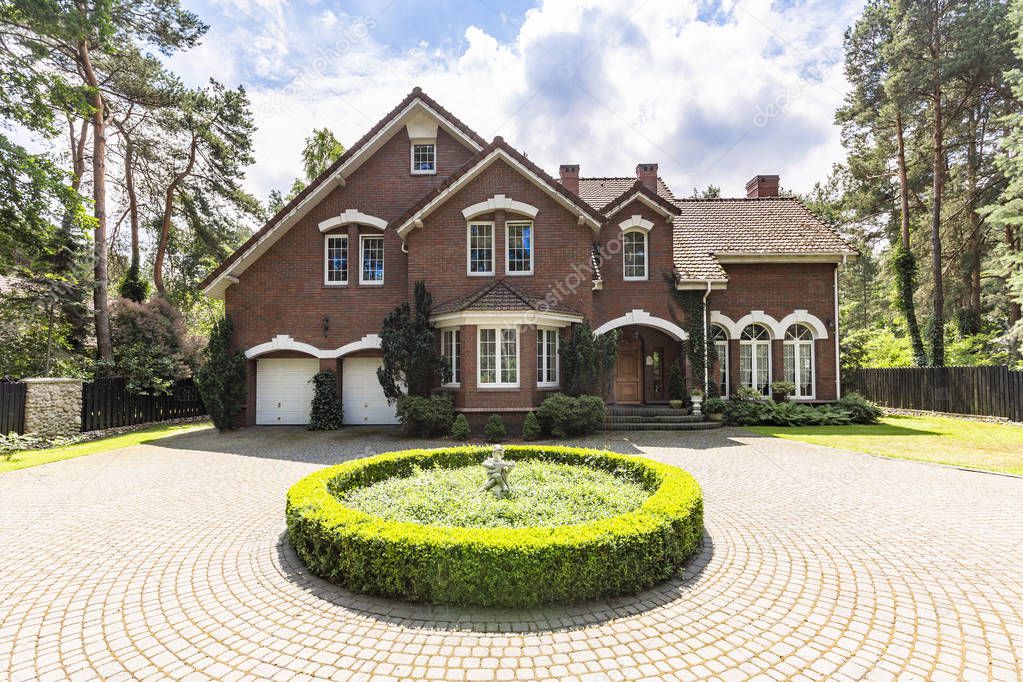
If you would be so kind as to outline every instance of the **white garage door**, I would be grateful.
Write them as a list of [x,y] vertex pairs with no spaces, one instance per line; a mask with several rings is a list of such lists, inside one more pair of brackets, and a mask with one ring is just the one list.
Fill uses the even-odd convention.
[[260,425],[287,424],[308,424],[309,420],[314,388],[310,380],[319,370],[319,360],[314,358],[287,358],[257,360],[256,397],[256,423]]
[[343,373],[342,389],[344,417],[344,424],[398,424],[394,406],[389,405],[378,380],[376,372],[383,362],[380,358],[345,358],[343,362]]

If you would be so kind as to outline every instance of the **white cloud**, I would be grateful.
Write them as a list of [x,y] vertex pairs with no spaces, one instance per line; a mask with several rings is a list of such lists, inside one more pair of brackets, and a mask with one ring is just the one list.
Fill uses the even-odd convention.
[[631,175],[637,162],[656,162],[679,194],[688,194],[693,185],[719,184],[727,194],[740,194],[746,179],[756,173],[779,172],[784,186],[804,192],[842,157],[832,118],[846,88],[839,60],[842,32],[861,10],[859,0],[841,6],[811,0],[788,5],[770,0],[736,0],[713,8],[691,2],[629,4],[616,1],[548,2],[527,12],[513,41],[504,42],[473,25],[455,42],[421,39],[415,49],[395,50],[368,22],[328,10],[301,17],[274,0],[232,0],[231,9],[259,17],[242,28],[213,29],[205,47],[174,59],[174,67],[187,74],[214,72],[229,83],[246,77],[261,128],[256,136],[257,164],[248,172],[248,187],[261,197],[274,187],[286,189],[300,170],[299,150],[313,127],[331,127],[345,143],[350,145],[417,84],[486,138],[499,134],[553,173],[559,163],[579,162],[585,175]]

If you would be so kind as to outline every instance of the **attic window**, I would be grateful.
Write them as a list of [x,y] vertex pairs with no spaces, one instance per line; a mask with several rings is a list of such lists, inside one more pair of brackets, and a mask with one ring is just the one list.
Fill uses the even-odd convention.
[[436,144],[432,142],[413,142],[411,148],[411,174],[436,174]]

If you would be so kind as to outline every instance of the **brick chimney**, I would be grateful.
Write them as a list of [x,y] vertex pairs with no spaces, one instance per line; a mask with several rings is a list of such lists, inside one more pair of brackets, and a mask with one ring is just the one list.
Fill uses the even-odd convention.
[[747,198],[775,197],[779,196],[779,175],[757,175],[746,183]]
[[656,193],[657,191],[658,163],[639,163],[636,168],[636,173],[637,177],[647,188]]
[[574,194],[578,195],[579,191],[580,165],[576,164],[564,164],[559,167],[560,182],[563,186]]

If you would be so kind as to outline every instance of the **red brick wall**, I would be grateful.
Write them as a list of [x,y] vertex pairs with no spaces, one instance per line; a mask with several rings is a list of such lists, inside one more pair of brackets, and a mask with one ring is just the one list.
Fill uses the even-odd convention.
[[[709,310],[718,310],[735,322],[753,310],[760,310],[779,321],[796,310],[806,310],[826,324],[830,321],[827,339],[819,339],[814,342],[816,366],[816,399],[821,401],[834,400],[836,396],[836,374],[834,324],[834,264],[822,263],[789,264],[733,264],[725,266],[730,280],[727,289],[712,292],[709,299]],[[781,338],[772,341],[772,372],[774,381],[783,380],[783,347]],[[730,358],[729,374],[732,391],[739,385],[738,339],[729,342]]]

